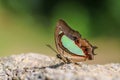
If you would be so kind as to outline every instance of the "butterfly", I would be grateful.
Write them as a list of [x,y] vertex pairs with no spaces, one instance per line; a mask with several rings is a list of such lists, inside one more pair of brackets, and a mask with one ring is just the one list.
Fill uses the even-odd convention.
[[93,60],[94,58],[94,51],[97,47],[90,44],[87,40],[82,38],[81,34],[77,31],[73,30],[64,20],[60,19],[59,19],[56,26],[54,36],[55,40],[55,44],[58,52],[57,53],[57,57],[61,59],[66,63],[74,63],[84,61],[88,59],[89,60]]

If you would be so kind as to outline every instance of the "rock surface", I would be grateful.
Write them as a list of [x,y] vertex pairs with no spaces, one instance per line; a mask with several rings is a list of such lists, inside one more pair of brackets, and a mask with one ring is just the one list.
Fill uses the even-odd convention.
[[15,55],[8,57],[0,58],[0,80],[120,80],[120,63],[113,63],[102,65],[97,64],[91,65],[86,64],[82,63],[77,63],[80,65],[70,64],[63,64],[60,60],[53,57],[49,57],[44,55],[38,54],[31,53],[27,54]]

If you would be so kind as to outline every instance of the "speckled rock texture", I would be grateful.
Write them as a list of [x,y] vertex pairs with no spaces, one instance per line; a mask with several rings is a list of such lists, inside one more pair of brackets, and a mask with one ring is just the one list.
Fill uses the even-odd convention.
[[62,63],[62,61],[53,57],[51,57],[39,54],[31,53],[27,54],[15,55],[8,57],[0,58],[0,80],[120,80],[120,63],[113,63],[102,65],[97,64],[91,65],[90,65],[83,63],[78,63],[78,65],[72,63],[70,64],[66,64]]

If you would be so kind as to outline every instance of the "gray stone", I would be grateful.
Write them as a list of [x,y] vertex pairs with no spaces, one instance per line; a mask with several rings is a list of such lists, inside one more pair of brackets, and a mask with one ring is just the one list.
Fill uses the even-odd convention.
[[8,57],[0,58],[0,80],[120,80],[120,63],[112,63],[103,65],[95,64],[89,65],[81,62],[77,65],[72,63],[70,64],[65,64],[60,60],[53,57],[46,56],[41,54],[29,53],[30,54],[25,54],[15,55]]

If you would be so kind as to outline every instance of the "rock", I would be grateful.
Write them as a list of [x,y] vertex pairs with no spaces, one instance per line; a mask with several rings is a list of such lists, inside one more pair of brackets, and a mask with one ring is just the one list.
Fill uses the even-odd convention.
[[8,57],[0,58],[0,80],[120,80],[120,63],[112,63],[103,65],[95,64],[89,65],[81,62],[77,64],[78,65],[72,63],[70,64],[65,64],[60,60],[53,57],[51,57],[39,54],[31,53],[27,54],[15,55]]

